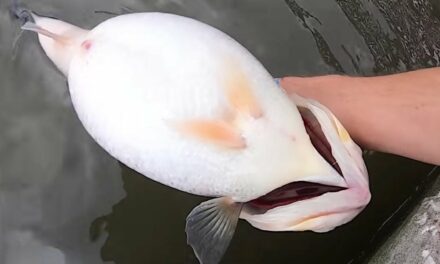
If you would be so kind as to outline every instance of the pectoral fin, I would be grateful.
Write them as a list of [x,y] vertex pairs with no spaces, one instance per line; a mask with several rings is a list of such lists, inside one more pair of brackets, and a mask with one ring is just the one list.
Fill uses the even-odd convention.
[[234,203],[231,199],[223,197],[210,200],[202,203],[191,211],[187,218],[186,224],[187,242],[193,249],[200,263],[205,264],[214,264],[219,263],[227,248],[234,234],[240,213],[243,205],[240,203]]
[[247,145],[244,140],[236,129],[231,125],[226,122],[219,120],[192,120],[178,123],[177,122],[177,127],[180,131],[184,133],[192,136],[196,138],[215,143],[218,145],[224,146],[230,148],[243,148]]

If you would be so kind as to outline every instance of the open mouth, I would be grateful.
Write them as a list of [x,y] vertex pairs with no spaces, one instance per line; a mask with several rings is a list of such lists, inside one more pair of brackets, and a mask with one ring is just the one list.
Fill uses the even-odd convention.
[[[303,181],[298,181],[287,184],[276,189],[265,195],[253,200],[246,202],[250,207],[260,212],[264,212],[273,208],[297,202],[298,201],[309,199],[322,195],[329,192],[338,192],[347,188]],[[317,119],[309,109],[302,107],[297,107],[300,113],[304,123],[307,132],[311,140],[312,144],[315,148],[326,161],[343,177],[343,175],[339,165],[332,154],[331,146],[326,138],[324,133]]]

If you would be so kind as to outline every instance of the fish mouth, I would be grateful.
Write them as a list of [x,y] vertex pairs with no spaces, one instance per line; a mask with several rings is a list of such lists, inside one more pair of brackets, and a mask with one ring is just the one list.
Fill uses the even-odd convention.
[[[268,210],[281,206],[317,197],[330,192],[339,192],[348,188],[304,181],[298,181],[286,184],[260,197],[246,203],[248,207],[252,209],[256,213],[264,213]],[[338,172],[341,177],[344,177],[341,169],[338,163],[332,154],[332,148],[325,135],[318,120],[312,112],[308,108],[299,106],[298,109],[301,115],[306,131],[310,138],[312,144],[319,154]]]
[[250,201],[245,204],[252,209],[256,213],[264,213],[269,210],[273,208],[290,204],[300,201],[309,199],[320,196],[326,193],[333,192],[337,192],[347,189],[343,187],[335,186],[303,181],[299,181],[297,182],[293,182],[280,187],[270,192],[265,195]]

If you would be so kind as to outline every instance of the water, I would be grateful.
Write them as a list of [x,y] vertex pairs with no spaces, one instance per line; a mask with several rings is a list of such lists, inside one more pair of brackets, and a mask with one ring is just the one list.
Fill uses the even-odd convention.
[[[185,243],[184,222],[186,214],[204,198],[179,192],[151,181],[120,164],[100,149],[86,133],[73,112],[65,80],[44,55],[34,35],[26,33],[16,42],[20,31],[17,23],[10,18],[7,9],[9,2],[1,0],[0,5],[0,247],[0,264],[64,264],[115,263],[119,264],[156,263],[196,263],[192,251]],[[439,65],[439,7],[425,0],[410,1],[346,0],[311,1],[223,0],[208,1],[200,0],[126,0],[30,1],[22,1],[40,14],[58,17],[88,29],[112,15],[93,12],[106,11],[121,13],[140,11],[165,11],[193,17],[216,27],[231,35],[257,56],[274,76],[340,73],[355,75],[378,75]],[[373,199],[365,211],[353,221],[330,233],[318,234],[309,232],[291,233],[273,233],[257,230],[242,221],[222,263],[339,263],[360,262],[359,253],[376,245],[371,242],[382,225],[404,201],[414,193],[433,166],[380,153],[366,153],[365,158],[370,174]]]

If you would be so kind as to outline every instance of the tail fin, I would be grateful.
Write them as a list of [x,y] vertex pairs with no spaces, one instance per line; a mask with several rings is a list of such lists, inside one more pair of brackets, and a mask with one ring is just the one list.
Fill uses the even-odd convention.
[[49,31],[43,28],[32,22],[28,21],[21,27],[21,29],[35,32],[43,35],[53,39],[58,42],[66,42],[67,40],[66,38],[62,36]]
[[12,3],[9,9],[11,16],[20,21],[22,25],[23,25],[28,22],[34,22],[33,16],[31,11],[18,2],[18,0],[12,0]]
[[89,31],[55,18],[44,16],[39,16],[33,12],[19,5],[16,0],[12,0],[11,14],[23,23],[21,27],[24,30],[32,31],[37,33],[39,37],[38,39],[42,47],[46,54],[54,63],[63,74],[67,76],[71,60],[75,52],[84,40]]
[[59,35],[49,31],[39,26],[35,23],[38,16],[34,14],[31,10],[28,9],[23,5],[18,2],[18,0],[13,0],[11,5],[10,10],[11,15],[20,21],[22,25],[21,27],[23,30],[27,30],[35,32],[46,36],[60,42],[65,42],[66,40],[65,38]]

